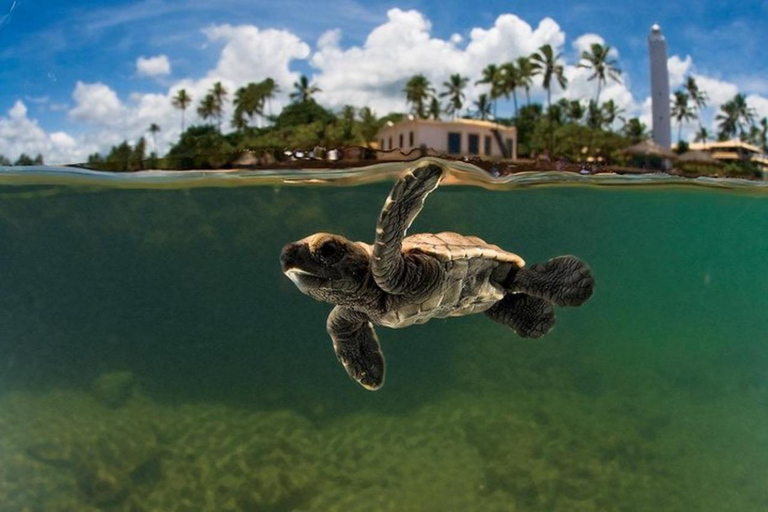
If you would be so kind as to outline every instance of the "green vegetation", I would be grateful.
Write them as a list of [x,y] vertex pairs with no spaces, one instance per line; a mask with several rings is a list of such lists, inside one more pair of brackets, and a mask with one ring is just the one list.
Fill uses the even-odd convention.
[[[595,44],[582,52],[579,67],[590,71],[589,80],[596,83],[594,98],[587,101],[563,97],[552,103],[552,88],[555,83],[564,91],[569,87],[561,57],[550,45],[541,46],[535,53],[508,62],[487,65],[474,83],[489,88],[469,104],[465,92],[471,78],[455,73],[443,81],[439,93],[424,74],[416,74],[406,81],[402,90],[412,117],[438,120],[443,116],[492,120],[518,129],[518,157],[623,165],[629,163],[620,150],[648,138],[649,130],[638,118],[625,118],[623,110],[611,99],[601,102],[601,94],[610,81],[621,82],[621,73],[608,45]],[[145,160],[146,145],[143,139],[134,145],[127,142],[113,148],[106,156],[91,155],[88,164],[115,170],[134,170],[152,167],[179,169],[190,168],[220,168],[233,165],[246,149],[274,157],[285,150],[348,146],[371,147],[378,130],[387,122],[397,122],[405,118],[405,113],[391,113],[381,117],[369,107],[358,108],[348,105],[331,112],[314,99],[322,90],[303,74],[294,84],[289,96],[293,101],[277,113],[271,113],[270,102],[280,90],[273,78],[247,84],[233,92],[233,113],[230,122],[233,132],[222,131],[224,107],[230,95],[220,82],[215,82],[194,110],[205,124],[185,129],[185,113],[195,100],[182,88],[172,99],[173,106],[181,111],[182,136],[161,159],[156,136],[162,129],[154,123],[148,128],[153,144],[149,162]],[[756,123],[754,113],[747,105],[745,96],[740,94],[722,106],[717,119],[720,126],[718,137],[722,140],[736,136],[766,149],[767,119]],[[712,136],[701,123],[700,112],[707,105],[708,97],[698,86],[693,76],[688,76],[683,87],[674,93],[672,115],[677,123],[678,142],[682,144],[682,125],[696,118],[699,126],[695,141],[708,141]],[[546,106],[530,102],[530,89],[537,78],[547,93]],[[499,98],[512,99],[515,114],[507,118],[496,116]],[[525,90],[525,105],[518,102],[518,89]]]
[[0,155],[0,166],[23,166],[40,165],[44,165],[44,160],[42,155],[40,154],[33,158],[24,153],[22,153],[14,163],[9,159],[3,155]]

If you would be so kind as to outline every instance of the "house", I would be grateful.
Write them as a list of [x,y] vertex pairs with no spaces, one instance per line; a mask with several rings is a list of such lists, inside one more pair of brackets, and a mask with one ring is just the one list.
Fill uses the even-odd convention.
[[442,155],[461,157],[480,157],[486,159],[517,159],[517,135],[516,128],[501,125],[494,122],[470,119],[460,119],[449,121],[441,121],[425,119],[409,119],[396,123],[389,123],[380,129],[375,139],[381,152],[376,157],[381,160],[400,160],[403,156]]
[[706,142],[697,143],[695,142],[689,144],[690,151],[701,151],[709,153],[714,159],[724,163],[739,161],[748,161],[754,163],[764,174],[768,169],[768,155],[764,154],[760,147],[738,140],[732,140],[728,141]]

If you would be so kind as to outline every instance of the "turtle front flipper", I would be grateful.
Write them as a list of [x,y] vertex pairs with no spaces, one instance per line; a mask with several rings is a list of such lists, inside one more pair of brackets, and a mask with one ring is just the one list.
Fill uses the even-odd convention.
[[423,207],[426,197],[438,187],[443,171],[439,165],[427,164],[410,171],[394,185],[382,209],[376,228],[376,234],[372,260],[372,273],[377,285],[387,293],[401,295],[414,286],[413,278],[417,277],[421,270],[412,265],[408,265],[402,253],[402,242],[409,227]]
[[549,332],[555,324],[555,315],[551,302],[521,293],[510,293],[485,312],[488,317],[511,328],[520,336],[526,338],[540,338]]
[[384,359],[376,334],[370,321],[366,315],[344,307],[336,306],[328,317],[327,330],[332,339],[335,352],[337,357],[349,375],[368,390],[377,390],[383,385],[385,372]]
[[517,270],[510,282],[503,284],[510,292],[520,292],[547,300],[559,306],[579,306],[588,300],[593,293],[595,282],[589,266],[584,262],[574,256],[561,256],[539,264]]

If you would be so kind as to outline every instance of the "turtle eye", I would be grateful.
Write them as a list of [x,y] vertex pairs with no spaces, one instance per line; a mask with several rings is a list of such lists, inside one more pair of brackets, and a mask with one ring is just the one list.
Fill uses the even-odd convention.
[[331,240],[324,243],[317,248],[316,253],[321,261],[326,264],[332,264],[338,262],[343,257],[344,251],[344,247],[335,241]]

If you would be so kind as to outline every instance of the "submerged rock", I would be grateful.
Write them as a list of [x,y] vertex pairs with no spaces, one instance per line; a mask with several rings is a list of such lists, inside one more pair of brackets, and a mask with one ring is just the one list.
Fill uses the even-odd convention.
[[116,371],[102,374],[95,379],[91,385],[92,392],[102,405],[109,408],[118,408],[124,405],[133,394],[135,388],[136,380],[134,374],[129,371]]

